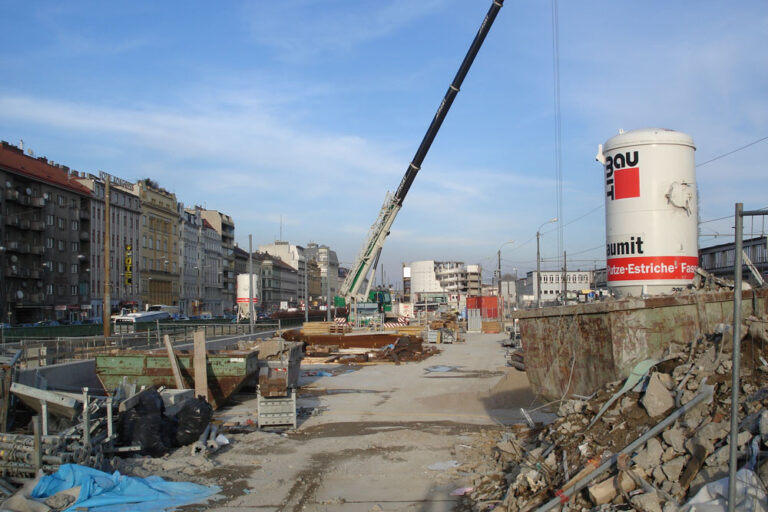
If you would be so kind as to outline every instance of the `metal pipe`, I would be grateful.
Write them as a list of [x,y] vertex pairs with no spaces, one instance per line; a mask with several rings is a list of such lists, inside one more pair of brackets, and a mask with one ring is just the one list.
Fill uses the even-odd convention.
[[88,388],[84,386],[83,391],[83,442],[86,447],[90,447],[90,414],[89,405]]
[[733,319],[732,381],[731,388],[730,446],[729,455],[729,476],[728,499],[728,512],[734,512],[735,508],[736,494],[738,419],[738,403],[740,380],[740,365],[741,359],[740,355],[742,288],[742,247],[743,225],[743,203],[735,203],[735,238]]
[[558,496],[554,498],[536,510],[536,512],[545,512],[562,505],[563,501],[568,499],[575,494],[579,492],[591,482],[611,467],[617,462],[619,456],[626,453],[631,453],[636,449],[642,446],[650,439],[654,437],[688,411],[703,401],[712,397],[714,390],[714,386],[705,385],[702,381],[701,391],[691,400],[682,407],[678,409],[652,428],[642,436],[631,443],[619,452],[613,455],[592,472],[578,481],[573,485],[567,489],[559,491]]

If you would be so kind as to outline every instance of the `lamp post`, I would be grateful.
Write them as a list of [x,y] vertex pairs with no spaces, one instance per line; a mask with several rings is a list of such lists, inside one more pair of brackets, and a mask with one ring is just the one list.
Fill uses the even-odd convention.
[[[508,240],[502,244],[499,248],[497,253],[498,257],[498,293],[500,308],[503,311],[502,289],[501,280],[502,273],[501,272],[501,250],[505,245],[514,243],[514,240]],[[503,318],[503,312],[501,316]]]
[[540,231],[545,224],[553,223],[558,221],[557,216],[541,224],[537,230],[536,234],[537,252],[537,308],[541,308],[541,287],[540,264],[541,259],[540,256]]

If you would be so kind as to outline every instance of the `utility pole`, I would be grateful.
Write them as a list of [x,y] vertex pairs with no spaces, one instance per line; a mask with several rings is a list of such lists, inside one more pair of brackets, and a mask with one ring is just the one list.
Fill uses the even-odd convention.
[[104,186],[105,193],[104,197],[105,207],[104,211],[105,215],[104,242],[104,280],[103,303],[103,331],[105,339],[110,336],[111,306],[111,299],[110,290],[111,286],[110,267],[111,260],[110,255],[110,240],[111,236],[110,223],[111,216],[110,209],[110,175],[105,173],[104,178],[105,185]]
[[304,290],[305,318],[305,322],[309,322],[309,314],[308,316],[309,308],[309,303],[308,298],[309,298],[307,285],[308,281],[307,275],[308,273],[308,268],[306,259],[305,258],[304,285]]
[[327,310],[326,319],[329,323],[331,320],[331,309],[330,286],[330,253],[326,262],[326,306]]
[[254,296],[252,288],[253,286],[253,261],[252,240],[252,236],[253,235],[249,234],[249,271],[248,269],[249,277],[248,287],[249,303],[249,322],[250,334],[253,334],[254,330],[254,305],[253,300]]
[[499,309],[499,318],[503,321],[502,311],[503,311],[502,289],[501,278],[501,248],[499,248],[498,253],[498,295],[497,306]]
[[537,231],[536,236],[537,256],[536,254],[537,270],[536,272],[537,276],[536,278],[537,282],[536,290],[537,302],[537,308],[541,308],[541,286],[540,263],[541,260],[540,255],[540,231]]
[[567,283],[567,268],[566,255],[566,251],[563,251],[563,277],[562,275],[563,283],[563,305],[567,304],[567,294],[568,290]]

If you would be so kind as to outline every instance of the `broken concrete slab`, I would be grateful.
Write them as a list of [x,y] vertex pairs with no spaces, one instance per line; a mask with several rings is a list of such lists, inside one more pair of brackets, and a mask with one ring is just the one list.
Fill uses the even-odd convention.
[[685,448],[684,444],[686,439],[687,439],[682,429],[674,427],[662,433],[662,437],[665,443],[672,447],[676,452],[681,453],[685,452]]
[[654,493],[643,493],[632,497],[630,501],[633,507],[643,512],[662,512],[661,501],[658,495]]
[[660,442],[656,438],[651,438],[643,449],[639,450],[633,460],[642,470],[650,470],[658,466],[661,462],[661,458],[663,453],[663,449]]
[[681,456],[672,460],[661,465],[661,467],[664,473],[669,480],[674,482],[678,481],[681,474],[684,466],[687,459],[685,456]]
[[673,408],[675,404],[673,396],[663,383],[658,372],[651,374],[644,396],[640,401],[650,416],[654,418],[661,416]]

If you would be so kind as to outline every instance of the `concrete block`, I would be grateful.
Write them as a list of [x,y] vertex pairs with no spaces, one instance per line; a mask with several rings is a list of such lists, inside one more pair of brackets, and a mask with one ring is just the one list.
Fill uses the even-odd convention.
[[647,471],[658,466],[661,462],[661,458],[663,453],[663,449],[660,442],[656,439],[652,437],[647,443],[645,447],[639,451],[633,460],[640,468]]
[[646,391],[641,401],[649,415],[653,418],[659,417],[670,410],[674,407],[674,398],[670,392],[661,380],[658,372],[651,375]]

